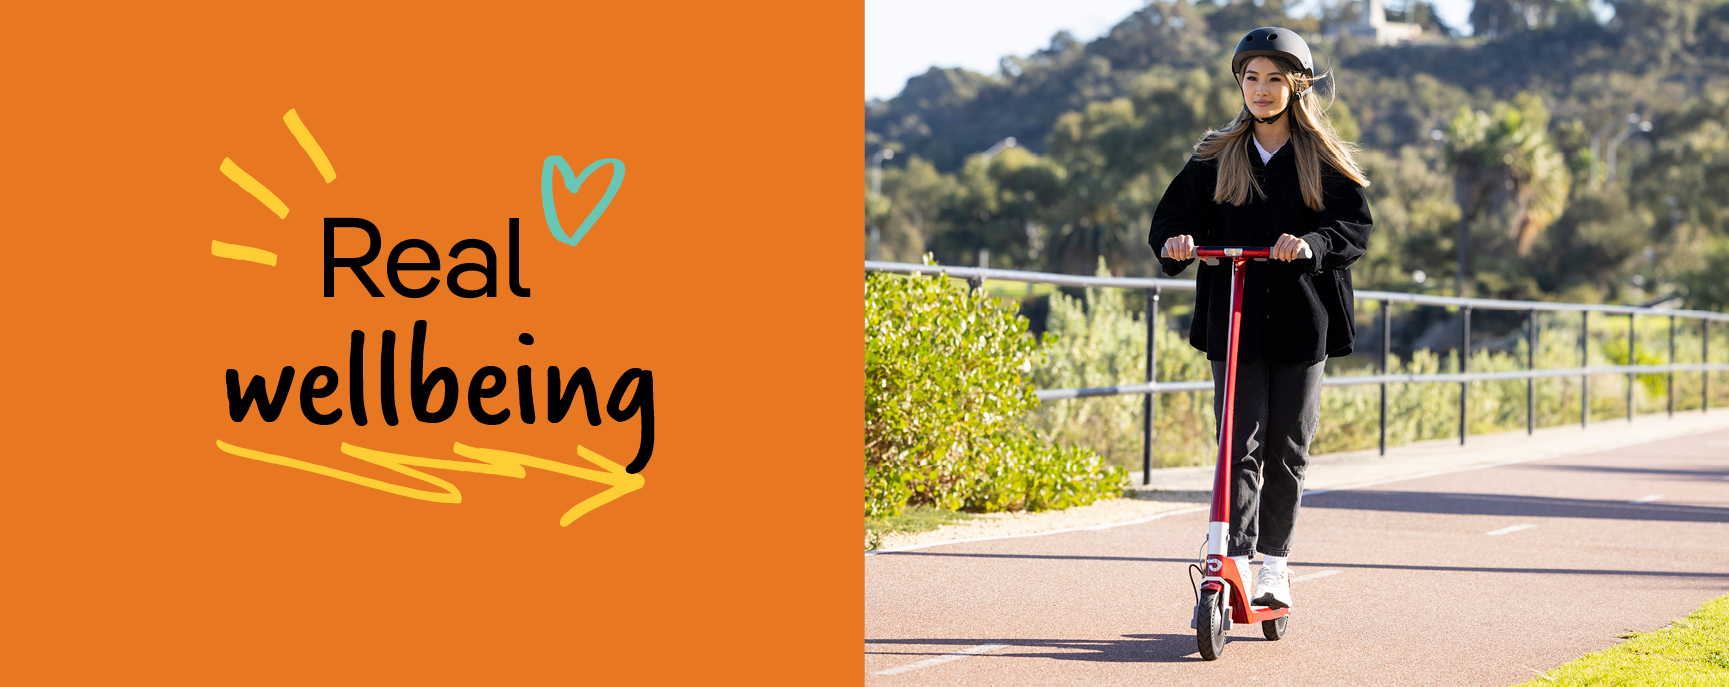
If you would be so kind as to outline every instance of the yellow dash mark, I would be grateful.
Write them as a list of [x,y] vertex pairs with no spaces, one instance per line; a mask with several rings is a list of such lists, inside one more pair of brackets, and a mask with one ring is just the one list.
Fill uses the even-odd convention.
[[583,515],[626,494],[643,488],[646,480],[639,474],[626,473],[626,468],[582,446],[577,446],[577,452],[580,457],[602,467],[604,471],[578,467],[530,456],[497,450],[471,447],[456,443],[453,448],[458,455],[498,465],[512,464],[527,467],[533,467],[577,478],[607,484],[612,488],[578,503],[560,517],[560,526],[566,526]]
[[267,188],[240,168],[228,158],[224,158],[220,166],[222,173],[265,205],[280,218],[285,218],[289,212],[289,208]]
[[283,120],[298,142],[308,155],[327,183],[333,182],[336,177],[332,164],[317,142],[297,114],[296,110],[291,109],[284,115]]
[[256,248],[241,245],[229,244],[213,240],[210,254],[219,257],[256,262],[270,266],[276,266],[277,262],[276,254]]
[[641,475],[626,473],[623,467],[581,446],[576,447],[578,455],[604,468],[600,470],[578,467],[526,455],[454,444],[454,453],[480,462],[447,460],[388,453],[342,443],[341,449],[343,453],[422,481],[438,490],[418,489],[358,475],[313,463],[239,447],[217,440],[217,448],[234,455],[302,470],[406,497],[441,503],[461,503],[461,493],[454,484],[413,468],[437,469],[522,478],[527,475],[525,468],[532,467],[586,480],[607,484],[612,488],[578,503],[560,518],[560,526],[568,526],[571,522],[596,508],[644,486],[645,480]]

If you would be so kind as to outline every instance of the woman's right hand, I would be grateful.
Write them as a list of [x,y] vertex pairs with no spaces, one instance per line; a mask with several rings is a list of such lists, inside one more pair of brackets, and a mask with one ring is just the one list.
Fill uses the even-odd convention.
[[1164,245],[1166,254],[1161,256],[1180,261],[1192,259],[1194,255],[1195,244],[1192,235],[1180,235],[1169,238]]

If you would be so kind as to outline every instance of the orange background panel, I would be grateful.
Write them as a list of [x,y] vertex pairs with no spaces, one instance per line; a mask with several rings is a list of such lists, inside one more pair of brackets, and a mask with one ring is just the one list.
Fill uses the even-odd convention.
[[[5,632],[0,677],[6,683],[597,683],[831,682],[856,680],[863,629],[858,537],[861,322],[856,226],[862,11],[824,3],[552,5],[504,11],[424,5],[393,11],[288,4],[256,10],[227,5],[171,10],[130,6],[59,13],[14,9],[2,50],[8,67],[4,184],[9,272],[5,302]],[[639,446],[640,420],[546,422],[545,368],[590,369],[603,401],[625,369],[653,371],[657,438],[643,487],[560,528],[559,515],[604,485],[531,469],[526,479],[428,470],[461,489],[460,505],[416,500],[218,451],[219,440],[422,489],[433,487],[339,453],[340,444],[456,461],[452,443],[517,452],[588,468],[576,445],[628,464]],[[443,288],[417,300],[393,293],[382,268],[390,247],[413,237],[446,251],[463,238],[485,239],[499,254],[499,296],[462,300]],[[599,158],[622,159],[627,175],[609,209],[577,247],[553,241],[540,209],[540,168],[547,155],[563,155],[577,172]],[[335,298],[322,298],[322,218],[363,217],[379,226],[384,245],[368,271],[386,295],[373,299],[342,269]],[[455,416],[440,424],[417,423],[408,404],[409,348],[414,320],[429,321],[428,367],[450,366],[464,387]],[[275,378],[284,364],[296,367],[295,385],[277,422],[229,420],[223,371]],[[484,364],[505,368],[510,386],[486,406],[513,410],[506,424],[485,427],[468,414],[466,382]],[[346,413],[329,427],[307,422],[297,402],[306,370],[331,365],[343,385],[317,406]],[[347,415],[349,332],[367,332],[368,426],[356,427]],[[378,344],[384,329],[396,331],[399,426],[385,426],[378,404]],[[566,231],[579,225],[611,176],[599,170],[573,195],[554,182]],[[282,220],[217,170],[227,156],[291,208]],[[327,185],[281,119],[295,108],[338,174]],[[533,366],[541,421],[527,426],[516,415],[516,366]],[[510,295],[505,281],[509,218],[521,219],[523,299]],[[277,267],[211,256],[211,240],[273,251]],[[361,231],[342,229],[338,255],[359,254]]]

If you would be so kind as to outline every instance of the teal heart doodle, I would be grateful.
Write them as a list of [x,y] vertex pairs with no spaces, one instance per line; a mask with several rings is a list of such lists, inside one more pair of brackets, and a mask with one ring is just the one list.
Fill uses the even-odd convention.
[[[543,211],[550,230],[556,239],[568,245],[575,246],[605,211],[622,183],[625,167],[621,160],[609,158],[598,160],[589,165],[578,175],[573,176],[572,168],[562,156],[554,155],[546,158],[543,165],[541,188]],[[612,178],[604,194],[578,228],[570,234],[565,233],[559,221],[553,194],[553,173],[555,168],[559,170],[570,193],[576,193],[586,178],[600,167],[609,164],[613,166]]]

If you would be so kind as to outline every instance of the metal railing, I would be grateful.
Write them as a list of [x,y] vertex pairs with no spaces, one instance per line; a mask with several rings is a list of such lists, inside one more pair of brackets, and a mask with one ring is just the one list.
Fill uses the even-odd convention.
[[[1625,306],[1447,297],[1396,292],[1356,290],[1356,301],[1380,301],[1381,352],[1378,375],[1323,377],[1324,386],[1380,385],[1379,450],[1383,456],[1387,448],[1387,383],[1459,383],[1459,443],[1464,445],[1468,432],[1469,382],[1527,379],[1526,410],[1528,434],[1535,431],[1535,378],[1576,377],[1581,379],[1580,425],[1589,426],[1590,375],[1627,374],[1627,418],[1634,419],[1634,375],[1668,373],[1667,413],[1674,415],[1674,372],[1702,372],[1701,411],[1709,410],[1709,372],[1729,370],[1729,363],[1674,363],[1677,318],[1699,319],[1701,328],[1701,360],[1709,361],[1709,322],[1729,322],[1729,313]],[[941,274],[966,279],[977,289],[988,280],[1084,287],[1137,289],[1147,292],[1146,383],[1090,388],[1037,390],[1040,401],[1129,394],[1143,394],[1143,483],[1150,483],[1153,445],[1154,394],[1214,390],[1214,381],[1156,381],[1156,337],[1159,296],[1164,289],[1194,291],[1193,279],[1094,277],[997,269],[873,261],[865,261],[865,271],[916,274]],[[1388,374],[1385,365],[1391,353],[1391,305],[1397,303],[1461,308],[1460,373]],[[1670,318],[1668,364],[1588,366],[1589,315],[1593,312],[1628,316],[1628,362],[1635,361],[1637,316],[1666,316]],[[1527,370],[1471,373],[1469,368],[1471,310],[1476,309],[1526,311]],[[1538,332],[1536,314],[1540,311],[1565,311],[1581,313],[1580,367],[1563,369],[1535,369]]]

